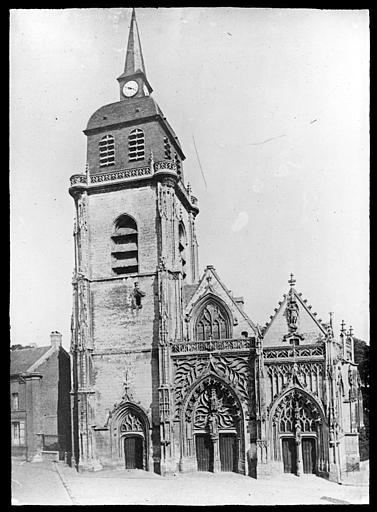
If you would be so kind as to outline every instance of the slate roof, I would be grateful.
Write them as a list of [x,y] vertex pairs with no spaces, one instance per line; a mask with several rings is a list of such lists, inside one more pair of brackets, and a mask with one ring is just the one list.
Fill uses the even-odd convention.
[[103,106],[93,113],[89,119],[87,126],[84,132],[86,134],[92,130],[101,129],[122,123],[128,122],[132,122],[153,116],[159,116],[171,134],[173,140],[182,153],[182,150],[180,143],[173,129],[167,120],[160,108],[151,96],[147,96],[139,98],[134,98],[127,101],[123,100]]
[[10,373],[15,374],[27,372],[31,365],[32,365],[49,350],[52,346],[44,346],[46,347],[41,347],[26,349],[11,350],[11,358]]

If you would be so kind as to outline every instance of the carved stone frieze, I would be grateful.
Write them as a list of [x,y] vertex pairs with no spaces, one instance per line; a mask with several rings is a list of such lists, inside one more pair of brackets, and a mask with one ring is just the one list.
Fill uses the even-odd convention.
[[325,350],[323,344],[317,344],[319,345],[308,346],[304,346],[281,348],[263,348],[263,355],[265,359],[271,359],[290,358],[297,357],[295,358],[307,357],[320,356],[324,357]]
[[145,168],[140,168],[123,170],[104,173],[92,175],[90,178],[90,183],[98,183],[127,179],[152,175],[152,171],[150,167],[143,167]]

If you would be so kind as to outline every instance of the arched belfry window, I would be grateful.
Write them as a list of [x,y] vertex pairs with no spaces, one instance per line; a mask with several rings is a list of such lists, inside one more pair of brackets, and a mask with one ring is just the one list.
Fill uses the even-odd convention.
[[145,138],[143,130],[139,129],[135,129],[130,132],[128,139],[128,144],[129,160],[134,161],[143,160],[145,155]]
[[112,252],[112,269],[115,274],[129,274],[138,272],[138,236],[137,225],[134,219],[128,215],[125,214],[118,217],[115,223],[115,229],[111,238],[113,243]]
[[114,165],[115,161],[115,143],[113,135],[106,135],[102,137],[99,143],[99,153],[100,167],[106,167]]
[[225,311],[219,304],[214,301],[211,301],[206,303],[198,315],[195,327],[195,338],[200,341],[211,339],[224,339],[229,337],[229,325],[228,316]]
[[187,260],[186,251],[187,241],[186,232],[183,224],[182,221],[179,225],[179,255],[181,264],[182,276],[183,280],[185,280],[186,276]]

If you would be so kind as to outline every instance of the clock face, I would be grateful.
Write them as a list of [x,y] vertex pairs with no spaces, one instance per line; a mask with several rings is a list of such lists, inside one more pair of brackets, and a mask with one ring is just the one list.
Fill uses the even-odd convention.
[[123,87],[123,92],[124,96],[128,97],[132,97],[133,96],[138,92],[138,87],[139,89],[138,83],[135,81],[129,81],[125,83]]

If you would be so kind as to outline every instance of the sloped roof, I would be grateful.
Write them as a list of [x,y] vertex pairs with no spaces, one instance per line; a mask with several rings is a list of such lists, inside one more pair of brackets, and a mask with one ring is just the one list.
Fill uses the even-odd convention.
[[15,374],[27,372],[29,368],[39,360],[47,351],[51,349],[51,346],[44,346],[46,347],[41,347],[26,349],[20,349],[11,351],[11,356],[10,373]]
[[128,122],[134,122],[138,120],[142,121],[146,117],[159,116],[166,127],[176,145],[182,153],[182,158],[185,158],[178,138],[160,108],[151,96],[145,96],[140,98],[133,98],[126,101],[120,101],[105,105],[96,110],[91,116],[84,131],[86,134],[92,130],[101,129],[115,125]]

